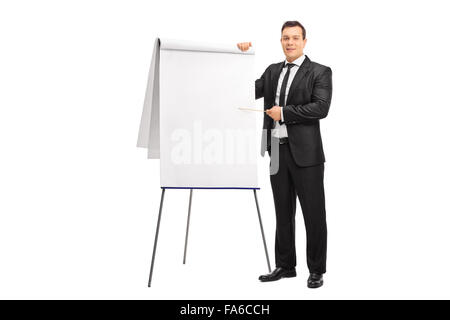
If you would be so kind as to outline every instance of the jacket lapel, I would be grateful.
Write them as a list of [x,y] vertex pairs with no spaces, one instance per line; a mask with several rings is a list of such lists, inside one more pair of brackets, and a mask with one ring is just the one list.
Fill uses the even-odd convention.
[[310,64],[311,62],[309,58],[305,54],[305,58],[303,62],[297,71],[291,84],[289,91],[288,96],[286,100],[286,106],[288,103],[289,99],[292,95],[296,88],[300,85],[301,81],[305,75],[309,72]]
[[276,92],[279,79],[281,73],[284,66],[284,61],[283,61],[276,66],[276,69],[273,78],[271,79],[272,87],[273,99],[273,103],[275,103],[276,96]]
[[[305,59],[294,77],[290,88],[297,88],[304,76],[309,72],[310,66],[311,61],[307,55],[305,55]],[[284,66],[284,60],[276,65],[275,71],[273,76],[271,80],[272,86],[273,100],[273,104],[275,104],[276,96],[276,92],[280,75]],[[267,128],[271,129],[273,125],[273,119],[266,115],[270,124],[267,124]],[[289,101],[289,98],[294,90],[289,90],[288,97],[286,103]],[[267,108],[271,108],[273,106],[267,106]]]

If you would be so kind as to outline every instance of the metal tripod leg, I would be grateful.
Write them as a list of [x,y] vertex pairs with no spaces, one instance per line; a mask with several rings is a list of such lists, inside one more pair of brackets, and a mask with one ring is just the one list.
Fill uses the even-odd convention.
[[188,212],[187,224],[186,231],[185,242],[184,253],[183,264],[185,264],[186,260],[186,256],[188,239],[189,227],[190,222],[190,218],[192,199],[193,189],[190,189],[189,205]]
[[161,216],[163,204],[165,189],[166,188],[162,188],[162,191],[160,205],[158,218],[156,231],[154,243],[152,258],[151,265],[150,274],[149,276],[148,287],[151,287],[151,283],[153,271],[155,256],[159,231]]
[[271,270],[270,263],[267,248],[266,243],[263,226],[261,217],[260,212],[257,196],[256,189],[253,189],[258,215],[260,226],[263,242],[265,251],[268,268],[270,274]]

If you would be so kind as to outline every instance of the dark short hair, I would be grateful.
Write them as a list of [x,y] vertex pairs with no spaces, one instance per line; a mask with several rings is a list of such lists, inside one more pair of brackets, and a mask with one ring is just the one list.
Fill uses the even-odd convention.
[[295,27],[297,26],[301,28],[302,30],[302,36],[304,41],[306,37],[306,31],[302,24],[300,22],[296,21],[286,21],[283,25],[281,30],[281,34],[285,28],[288,27]]

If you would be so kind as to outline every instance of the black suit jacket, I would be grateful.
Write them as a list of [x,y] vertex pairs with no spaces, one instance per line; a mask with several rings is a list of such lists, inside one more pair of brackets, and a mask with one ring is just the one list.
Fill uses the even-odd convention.
[[[325,162],[325,158],[323,148],[319,120],[326,117],[328,113],[331,101],[332,93],[332,72],[331,68],[311,61],[306,54],[305,59],[296,74],[291,84],[286,102],[286,106],[283,109],[284,121],[287,128],[289,142],[294,160],[298,166],[310,166],[320,164]],[[283,62],[271,64],[265,71],[260,78],[255,81],[255,100],[264,97],[264,109],[268,109],[275,105],[276,90],[279,78],[283,67],[284,61]],[[261,147],[261,153],[263,157],[266,150],[270,152],[270,142],[271,132],[274,120],[264,113],[263,132]]]

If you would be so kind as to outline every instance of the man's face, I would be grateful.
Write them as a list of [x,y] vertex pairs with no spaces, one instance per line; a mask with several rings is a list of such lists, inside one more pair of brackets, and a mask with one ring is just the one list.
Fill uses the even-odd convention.
[[283,30],[281,40],[282,47],[285,55],[288,62],[291,62],[295,60],[303,54],[303,49],[306,44],[307,39],[303,40],[302,31],[301,27],[296,26],[294,27],[287,27]]

